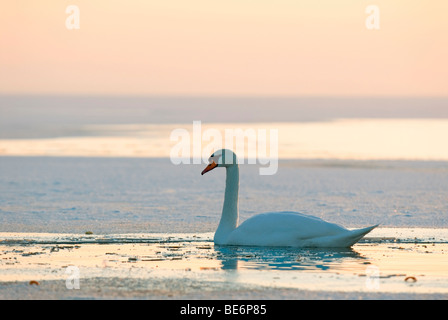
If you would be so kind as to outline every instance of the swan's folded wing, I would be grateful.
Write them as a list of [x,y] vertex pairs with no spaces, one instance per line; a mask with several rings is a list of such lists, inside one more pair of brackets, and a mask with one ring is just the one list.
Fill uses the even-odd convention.
[[276,212],[274,213],[265,213],[254,216],[245,221],[236,229],[230,234],[227,242],[228,244],[243,245],[266,246],[300,246],[312,239],[330,236],[348,232],[348,230],[338,225],[327,222],[319,218],[294,212]]

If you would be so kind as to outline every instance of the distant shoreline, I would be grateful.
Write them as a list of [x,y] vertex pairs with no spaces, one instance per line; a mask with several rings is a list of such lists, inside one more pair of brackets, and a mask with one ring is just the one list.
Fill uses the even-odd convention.
[[0,139],[19,138],[29,138],[35,129],[46,128],[48,137],[54,136],[52,131],[62,127],[76,127],[80,125],[123,124],[158,124],[189,123],[198,120],[209,123],[297,122],[327,121],[337,119],[365,118],[370,119],[386,118],[393,119],[401,118],[414,119],[448,119],[448,97],[224,97],[114,96],[98,96],[0,95]]

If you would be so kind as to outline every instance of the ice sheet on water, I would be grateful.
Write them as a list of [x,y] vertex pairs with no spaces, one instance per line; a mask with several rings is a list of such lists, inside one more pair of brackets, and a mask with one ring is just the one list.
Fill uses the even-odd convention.
[[[95,158],[0,157],[0,232],[33,232],[82,233],[90,230],[95,234],[105,233],[192,232],[213,232],[220,220],[224,189],[225,170],[216,170],[208,176],[201,176],[202,165],[173,165],[169,159]],[[281,162],[277,174],[272,176],[259,176],[257,165],[242,165],[240,172],[240,222],[257,213],[291,210],[313,215],[352,228],[378,224],[382,227],[448,227],[448,170],[444,162],[374,161],[292,160]]]

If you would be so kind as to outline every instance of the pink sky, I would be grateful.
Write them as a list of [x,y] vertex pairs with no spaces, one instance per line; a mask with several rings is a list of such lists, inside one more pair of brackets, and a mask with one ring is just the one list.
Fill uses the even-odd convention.
[[[448,96],[448,17],[448,1],[444,0],[339,0],[269,0],[165,0],[161,1],[75,0],[17,0],[3,2],[0,14],[0,93],[67,94],[243,95],[365,95]],[[380,8],[380,30],[369,30],[365,27],[366,7],[372,3]],[[65,23],[68,16],[65,12],[68,5],[77,5],[80,10],[80,30],[67,30]]]

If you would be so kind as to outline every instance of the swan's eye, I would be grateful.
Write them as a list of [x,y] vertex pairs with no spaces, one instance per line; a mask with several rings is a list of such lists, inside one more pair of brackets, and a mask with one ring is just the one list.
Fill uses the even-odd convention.
[[220,155],[217,155],[213,154],[209,159],[209,164],[210,164],[214,162],[214,163],[218,164],[219,158],[220,160]]

